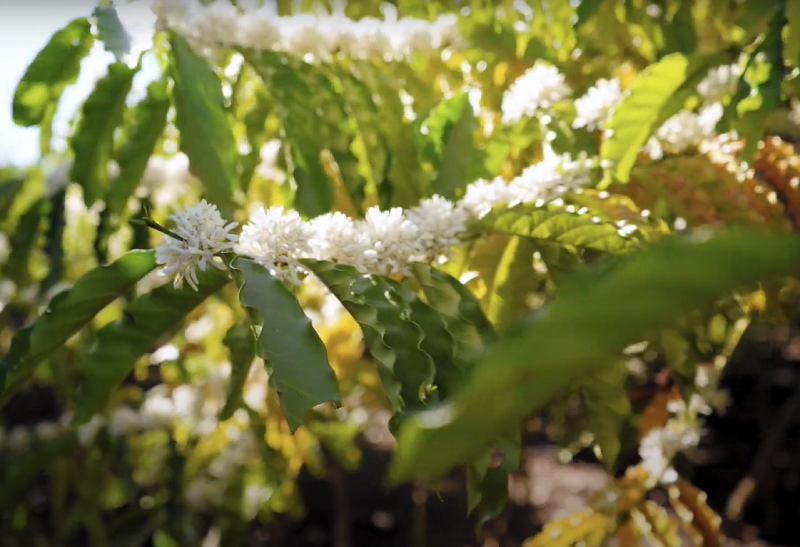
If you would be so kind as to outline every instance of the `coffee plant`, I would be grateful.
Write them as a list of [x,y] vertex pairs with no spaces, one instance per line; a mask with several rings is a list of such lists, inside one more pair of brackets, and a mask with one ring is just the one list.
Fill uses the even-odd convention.
[[[36,167],[3,169],[0,199],[2,237],[0,305],[0,408],[37,386],[49,386],[58,411],[50,418],[0,428],[0,520],[3,536],[28,545],[35,502],[26,493],[45,471],[53,542],[84,534],[88,545],[198,545],[213,531],[233,546],[253,520],[301,512],[294,479],[303,466],[321,474],[328,455],[347,467],[359,461],[354,438],[386,424],[397,447],[386,485],[413,481],[436,492],[437,481],[459,465],[465,470],[470,510],[481,524],[499,515],[508,497],[508,476],[519,468],[521,431],[527,418],[545,407],[572,454],[589,446],[615,477],[586,512],[549,523],[525,545],[598,547],[612,537],[629,546],[644,538],[653,545],[721,545],[720,518],[673,465],[700,440],[703,416],[729,404],[717,381],[742,335],[753,321],[784,323],[797,308],[800,261],[800,159],[791,143],[800,133],[800,3],[783,0],[611,0],[499,2],[442,0],[255,2],[155,0],[152,41],[138,51],[114,5],[103,1],[92,14],[64,23],[31,63],[13,94],[13,121],[39,130],[42,160]],[[52,137],[61,94],[80,76],[82,60],[96,47],[115,57],[78,110],[64,144]],[[669,380],[645,404],[631,405],[628,391],[657,376]],[[620,468],[620,452],[639,452],[641,463]],[[663,504],[648,496],[654,489],[668,493]]]

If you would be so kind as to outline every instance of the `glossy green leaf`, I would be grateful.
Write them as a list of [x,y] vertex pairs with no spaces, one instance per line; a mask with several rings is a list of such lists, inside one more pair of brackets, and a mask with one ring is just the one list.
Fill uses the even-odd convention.
[[317,405],[330,401],[339,402],[338,385],[335,374],[328,361],[325,347],[299,303],[282,281],[273,276],[264,268],[247,259],[237,259],[234,266],[242,274],[243,284],[240,289],[240,299],[243,305],[258,312],[260,316],[261,328],[257,341],[270,371],[270,383],[279,396],[284,414],[293,432],[303,423],[307,412]]
[[219,415],[219,421],[228,420],[243,404],[242,393],[256,353],[254,334],[250,323],[241,322],[233,325],[227,332],[223,341],[229,352],[229,359],[231,366],[231,372],[226,391],[226,402]]
[[583,248],[615,254],[625,254],[639,249],[642,245],[635,235],[623,235],[615,225],[595,217],[589,212],[582,212],[575,207],[547,204],[539,206],[535,204],[521,204],[513,207],[498,207],[472,226],[476,231],[520,236],[577,248]]
[[87,55],[93,43],[90,22],[85,17],[73,20],[51,37],[48,43],[37,55],[27,69],[14,94],[13,105],[13,119],[16,124],[25,127],[30,127],[40,124],[55,113],[56,106],[66,86],[75,83],[79,74],[81,60]]
[[18,333],[11,345],[16,348],[24,342],[25,351],[12,351],[0,361],[0,377],[8,377],[10,385],[15,385],[31,376],[38,364],[53,352],[59,350],[63,344],[90,322],[100,311],[116,299],[122,296],[147,274],[156,267],[153,251],[130,251],[112,263],[91,270],[77,280],[72,288],[59,294],[53,298],[45,312],[29,327],[30,331],[26,333]]
[[111,394],[130,373],[139,359],[155,349],[159,341],[179,327],[186,316],[206,299],[230,282],[228,274],[212,267],[205,272],[198,272],[199,290],[195,291],[187,285],[180,289],[175,289],[171,283],[157,288],[150,292],[136,298],[125,308],[123,318],[107,325],[97,331],[95,344],[79,356],[77,367],[83,379],[77,395],[76,421],[82,423],[104,409]]
[[601,159],[611,162],[610,181],[626,182],[640,150],[654,131],[661,110],[670,98],[680,87],[686,78],[689,65],[687,58],[677,52],[666,56],[644,69],[636,78],[631,85],[629,93],[614,111],[608,126],[611,136],[603,141],[600,153]]
[[93,13],[97,26],[98,38],[103,42],[105,50],[111,52],[115,56],[117,61],[122,62],[131,49],[131,36],[125,29],[113,5],[101,5],[96,7]]
[[182,37],[174,33],[170,35],[171,55],[170,74],[174,83],[172,94],[176,115],[176,125],[180,133],[180,147],[189,159],[190,171],[203,183],[207,199],[218,207],[223,217],[231,219],[233,211],[233,194],[236,183],[236,149],[231,120],[226,109],[220,79],[212,68],[201,58],[196,55]]
[[74,153],[74,161],[71,172],[71,179],[82,186],[85,203],[89,206],[102,197],[108,186],[108,165],[114,150],[113,133],[122,122],[126,104],[126,98],[132,86],[133,79],[139,68],[132,69],[122,63],[114,63],[109,66],[107,75],[100,79],[92,92],[83,104],[77,129],[71,140],[71,146]]
[[[497,336],[491,323],[482,310],[479,302],[471,291],[456,279],[442,271],[425,264],[413,264],[414,277],[419,283],[425,296],[427,304],[437,310],[442,316],[447,329],[454,338],[456,345],[456,361],[459,367],[469,368],[482,353],[487,345],[496,341]],[[437,370],[441,367],[437,363]]]
[[158,80],[149,84],[146,97],[133,108],[130,126],[124,141],[115,154],[115,159],[119,167],[119,175],[112,183],[106,197],[106,205],[112,213],[121,213],[144,175],[148,162],[166,126],[167,118],[170,102],[167,92],[167,80]]
[[400,431],[398,452],[390,473],[393,481],[403,481],[413,477],[426,480],[440,476],[453,465],[475,459],[501,428],[510,427],[549,400],[572,381],[616,359],[624,347],[676,322],[682,315],[713,301],[732,290],[746,288],[758,281],[783,275],[800,274],[800,241],[793,235],[729,230],[707,237],[664,239],[644,251],[577,275],[548,306],[525,321],[514,335],[507,338],[480,361],[466,386],[444,406],[412,417]]
[[366,345],[379,364],[379,371],[387,397],[395,411],[419,409],[424,402],[424,389],[434,380],[435,368],[432,358],[421,347],[425,334],[421,328],[412,318],[413,311],[397,284],[380,276],[364,276],[351,266],[309,260],[304,263],[331,291],[360,325]]

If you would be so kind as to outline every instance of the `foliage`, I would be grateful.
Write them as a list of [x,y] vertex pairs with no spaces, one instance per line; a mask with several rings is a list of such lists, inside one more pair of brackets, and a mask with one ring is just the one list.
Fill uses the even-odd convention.
[[[232,545],[252,521],[301,511],[294,480],[302,466],[322,474],[327,457],[349,467],[359,460],[354,437],[370,428],[388,428],[398,443],[389,480],[434,483],[455,466],[465,465],[470,508],[481,525],[503,511],[510,473],[518,472],[521,428],[530,414],[578,399],[581,416],[559,441],[574,452],[588,443],[610,470],[622,451],[638,450],[642,460],[598,495],[590,512],[549,523],[529,546],[600,545],[610,536],[673,545],[680,529],[700,545],[719,545],[719,522],[700,491],[678,476],[671,462],[697,444],[702,415],[726,404],[716,382],[747,325],[761,321],[781,322],[796,310],[800,252],[800,157],[782,137],[798,131],[798,9],[793,2],[661,0],[646,6],[621,0],[525,3],[530,10],[485,2],[397,2],[393,8],[376,1],[346,2],[344,14],[330,15],[328,2],[280,3],[281,19],[264,7],[254,14],[220,0],[188,17],[179,3],[158,0],[152,44],[140,52],[110,2],[58,30],[28,68],[14,93],[14,122],[41,130],[42,163],[0,172],[0,410],[35,386],[48,386],[62,414],[32,427],[9,422],[0,432],[0,521],[13,522],[12,536],[25,540],[29,499],[21,494],[41,471],[53,477],[54,539],[86,534],[91,545],[142,545],[154,534],[167,544],[196,545],[216,530]],[[76,113],[64,155],[51,151],[51,126],[61,95],[78,77],[81,62],[97,39],[116,57]],[[646,377],[664,365],[676,388],[637,408],[626,390],[642,380],[630,372],[631,354],[647,363]],[[146,62],[159,68],[143,95],[133,97]],[[646,498],[655,487],[667,488],[671,513]]]

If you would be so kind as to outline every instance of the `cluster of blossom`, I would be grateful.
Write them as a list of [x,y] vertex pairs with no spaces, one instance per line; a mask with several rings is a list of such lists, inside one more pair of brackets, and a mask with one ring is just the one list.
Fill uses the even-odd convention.
[[[707,103],[697,112],[683,110],[665,122],[642,149],[654,159],[659,159],[666,154],[679,154],[699,145],[704,140],[714,135],[716,126],[723,114],[723,101],[734,93],[736,84],[741,71],[738,65],[725,65],[711,70],[697,86],[698,93]],[[548,120],[556,104],[571,98],[573,92],[567,83],[563,74],[554,66],[543,61],[539,61],[513,82],[504,95],[502,103],[502,119],[504,123],[515,123],[524,118],[538,117],[544,121]],[[589,130],[604,129],[615,110],[626,96],[618,79],[600,79],[581,97],[574,101],[575,118],[572,124],[574,128],[585,128]]]
[[461,36],[457,27],[457,15],[443,15],[432,22],[409,18],[398,18],[391,13],[383,20],[368,17],[353,21],[341,13],[325,16],[306,14],[279,17],[271,3],[266,2],[260,7],[243,8],[244,1],[237,7],[224,0],[217,0],[205,5],[195,0],[155,0],[152,4],[159,28],[171,28],[181,33],[198,51],[210,52],[219,47],[238,47],[279,51],[309,60],[325,61],[340,53],[354,58],[367,59],[380,58],[389,59],[400,58],[416,53],[438,53],[444,48],[461,46]]
[[161,275],[175,275],[175,286],[180,287],[185,279],[196,288],[196,268],[204,269],[209,263],[221,268],[217,255],[231,250],[258,263],[280,279],[299,285],[303,274],[302,259],[326,260],[352,266],[364,274],[393,275],[408,275],[413,262],[445,262],[466,231],[468,221],[484,216],[494,206],[501,204],[534,203],[551,199],[568,190],[583,187],[591,182],[591,173],[598,163],[584,155],[576,158],[551,154],[509,182],[499,178],[490,181],[480,180],[469,185],[462,201],[454,203],[440,196],[434,196],[407,210],[370,208],[363,219],[354,220],[337,211],[304,221],[295,210],[285,210],[279,206],[255,209],[238,237],[231,233],[235,223],[226,224],[215,206],[204,201],[173,214],[177,237],[166,237],[156,251],[158,263],[165,265]]
[[695,391],[690,397],[688,403],[682,399],[670,401],[667,408],[671,416],[664,427],[650,430],[640,443],[639,451],[643,468],[647,471],[650,485],[674,483],[678,476],[672,465],[673,458],[679,453],[696,447],[700,440],[700,430],[698,426],[698,416],[709,415],[713,411],[724,412],[728,404],[728,394],[719,388],[720,367],[713,365],[698,366],[695,378]]
[[534,65],[514,81],[504,94],[501,106],[503,123],[515,123],[521,119],[535,117],[549,114],[554,106],[572,95],[572,90],[567,83],[563,74],[554,66],[544,61],[537,61]]

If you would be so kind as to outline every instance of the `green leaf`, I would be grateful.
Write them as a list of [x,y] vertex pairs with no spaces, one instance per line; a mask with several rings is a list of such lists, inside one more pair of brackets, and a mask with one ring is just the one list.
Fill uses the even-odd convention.
[[354,267],[320,261],[307,260],[303,263],[330,289],[361,327],[365,344],[379,364],[378,370],[388,399],[395,410],[417,410],[423,406],[425,389],[435,376],[435,367],[432,359],[421,347],[425,334],[418,324],[412,320],[412,310],[407,299],[408,295],[402,291],[397,283],[383,277],[362,275]]
[[109,66],[107,75],[100,79],[92,92],[82,106],[80,120],[76,131],[71,140],[71,144],[74,154],[74,161],[71,173],[71,179],[82,186],[86,205],[90,206],[97,200],[101,198],[108,185],[108,165],[114,150],[113,133],[122,122],[126,104],[126,98],[132,86],[133,79],[139,67],[132,69],[122,63],[114,63]]
[[526,301],[528,295],[541,289],[543,282],[542,276],[534,271],[534,253],[538,251],[533,240],[523,237],[512,237],[506,247],[497,268],[489,299],[488,317],[501,332],[510,323],[529,310]]
[[597,14],[604,0],[581,0],[578,5],[576,10],[577,18],[574,29],[576,30],[585,24]]
[[96,7],[93,13],[97,25],[98,37],[104,44],[105,50],[111,52],[115,56],[117,61],[122,62],[131,49],[131,37],[122,25],[116,10],[113,5],[105,6],[100,5]]
[[15,226],[9,242],[10,252],[3,269],[3,278],[10,279],[19,287],[27,286],[30,276],[30,257],[38,242],[43,219],[49,210],[49,204],[47,198],[40,198],[31,204],[20,217]]
[[689,2],[681,2],[677,11],[673,16],[665,33],[666,45],[665,43],[664,54],[677,53],[681,53],[687,55],[694,53],[697,47],[697,38],[692,13],[693,3]]
[[784,61],[782,32],[787,20],[782,10],[778,10],[771,21],[764,41],[759,48],[756,54],[763,54],[766,62],[766,77],[756,83],[754,92],[735,106],[739,116],[738,128],[746,143],[742,155],[742,161],[751,162],[755,154],[759,142],[763,135],[767,120],[772,112],[776,111],[781,105],[782,84],[787,73]]
[[631,413],[630,401],[625,383],[627,376],[627,369],[624,361],[619,361],[610,366],[604,367],[589,375],[581,383],[581,392],[584,402],[588,429],[593,435],[595,444],[600,452],[599,457],[606,467],[611,470],[619,454],[621,446],[620,440],[621,432]]
[[767,29],[769,23],[777,8],[783,4],[793,4],[792,0],[787,1],[785,0],[744,0],[744,4],[740,9],[737,15],[736,25],[744,29],[747,33],[743,43],[749,43]]
[[[424,264],[413,264],[414,275],[421,287],[428,305],[435,309],[441,314],[447,329],[454,338],[456,345],[456,364],[466,371],[483,352],[486,346],[496,340],[497,336],[491,323],[483,312],[477,299],[467,288],[456,279],[446,273]],[[441,367],[437,362],[437,374]]]
[[439,476],[456,463],[473,461],[493,438],[498,430],[514,425],[582,375],[598,371],[598,363],[609,363],[616,360],[623,348],[675,323],[681,316],[717,299],[732,290],[746,288],[758,281],[783,275],[800,274],[800,241],[793,235],[748,231],[728,230],[703,238],[665,238],[646,250],[576,275],[549,305],[522,323],[515,336],[506,338],[478,363],[466,386],[444,406],[410,418],[400,431],[397,455],[391,469],[391,479],[396,483],[412,478],[429,480]]
[[785,15],[787,19],[788,29],[788,36],[784,48],[784,61],[795,67],[800,65],[800,3],[796,2],[786,2]]
[[25,127],[30,127],[40,124],[53,114],[65,87],[74,83],[78,78],[81,60],[88,54],[93,43],[90,22],[85,18],[78,18],[73,20],[62,29],[53,34],[48,43],[37,55],[27,69],[14,94],[13,105],[13,119],[16,124]]
[[372,90],[376,98],[377,106],[381,122],[381,130],[388,146],[387,153],[388,180],[384,180],[379,189],[382,195],[380,203],[381,207],[411,207],[417,204],[424,194],[425,179],[411,130],[411,125],[405,120],[405,111],[398,90],[382,68],[364,63],[359,66],[364,81]]
[[268,96],[264,90],[259,89],[255,92],[254,105],[242,116],[250,149],[249,153],[240,157],[240,188],[246,193],[261,160],[261,151],[267,139],[265,127],[268,117],[273,107]]
[[119,175],[113,182],[107,194],[106,205],[111,212],[118,214],[123,211],[145,172],[149,160],[166,126],[170,103],[167,91],[167,81],[162,79],[149,84],[146,97],[132,109],[131,124],[125,140],[116,153],[115,159],[119,167]]
[[612,166],[610,171],[611,181],[626,182],[640,150],[653,132],[661,110],[670,98],[680,87],[686,78],[689,62],[682,54],[674,53],[664,57],[659,61],[650,65],[639,74],[631,85],[630,92],[614,111],[608,129],[612,135],[603,141],[600,154],[602,160],[611,162]]
[[474,113],[468,95],[465,91],[433,109],[430,116],[424,121],[428,131],[428,137],[438,157],[437,166],[438,172],[427,194],[438,194],[449,199],[453,199],[461,196],[468,181],[467,176],[475,151],[473,132],[476,125]]
[[315,91],[302,77],[302,71],[314,69],[303,62],[288,62],[280,55],[273,53],[264,53],[260,55],[247,51],[241,51],[244,58],[260,77],[269,92],[275,99],[275,103],[280,106],[278,113],[282,120],[290,148],[292,163],[291,168],[293,177],[297,185],[294,206],[303,216],[312,217],[329,212],[334,206],[334,191],[333,186],[320,160],[320,155],[326,145],[319,132],[322,122],[316,112],[308,106],[315,102]]
[[96,341],[93,347],[81,354],[77,366],[83,381],[77,393],[76,422],[83,423],[106,407],[110,395],[132,370],[139,359],[155,349],[159,341],[179,327],[186,316],[206,299],[229,283],[230,279],[227,273],[212,267],[206,271],[198,273],[199,290],[195,291],[186,285],[181,289],[175,289],[171,283],[157,288],[150,292],[136,298],[125,308],[123,318],[105,326],[96,332]]
[[[476,531],[479,531],[483,524],[499,516],[504,509],[508,500],[508,485],[509,475],[518,471],[521,448],[521,436],[518,428],[512,432],[502,436],[496,441],[493,448],[484,452],[477,461],[470,463],[467,467],[467,483],[468,507],[470,512],[476,515]],[[496,452],[500,459],[499,465],[490,466],[492,458]]]
[[255,340],[252,329],[249,323],[241,322],[233,325],[228,331],[223,341],[229,351],[229,360],[231,364],[231,373],[228,383],[225,404],[219,415],[219,420],[224,421],[233,416],[234,412],[243,405],[242,394],[251,366],[256,354]]
[[37,364],[59,349],[74,335],[90,322],[102,309],[129,290],[142,278],[156,267],[153,251],[130,251],[109,265],[97,267],[85,274],[76,281],[72,288],[59,294],[53,298],[45,312],[29,327],[30,331],[18,333],[12,342],[12,348],[23,347],[19,344],[27,344],[25,351],[17,353],[13,350],[0,361],[0,377],[7,377],[13,386],[29,378],[34,372]]
[[172,95],[176,113],[176,124],[180,133],[180,147],[189,159],[190,170],[204,185],[207,199],[218,207],[223,217],[231,219],[233,212],[233,194],[236,183],[236,149],[231,120],[226,109],[220,79],[212,68],[201,58],[196,55],[182,37],[172,32],[170,36],[171,53],[170,74],[174,83]]
[[27,178],[23,173],[19,173],[9,169],[2,169],[0,172],[0,219],[8,219],[8,217],[18,193],[23,187]]
[[552,204],[539,205],[533,204],[521,204],[513,207],[498,207],[483,218],[472,225],[473,229],[484,232],[520,236],[576,248],[582,248],[614,254],[625,254],[639,249],[642,245],[634,235],[627,236],[620,234],[619,229],[613,224],[594,217],[590,212],[580,212],[577,208]]
[[270,383],[278,393],[284,413],[291,430],[295,431],[304,421],[307,412],[317,405],[330,401],[340,402],[336,376],[328,361],[325,347],[299,303],[282,281],[273,276],[264,268],[249,260],[239,258],[235,263],[235,269],[242,273],[243,281],[240,291],[240,299],[243,305],[258,312],[260,316],[261,328],[258,341],[262,354],[270,369]]

